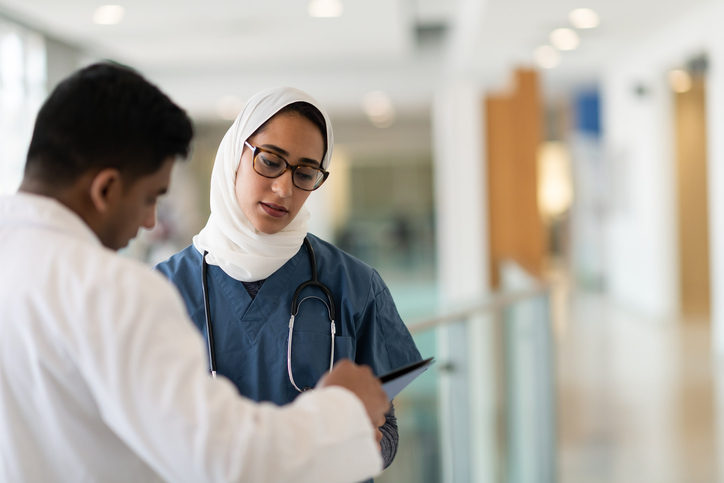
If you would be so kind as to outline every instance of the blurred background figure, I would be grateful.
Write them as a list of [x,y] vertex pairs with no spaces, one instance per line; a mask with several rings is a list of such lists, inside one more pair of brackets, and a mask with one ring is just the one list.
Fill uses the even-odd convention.
[[60,78],[97,59],[110,58],[138,69],[189,111],[197,127],[192,161],[176,167],[171,192],[159,209],[157,228],[143,234],[125,253],[153,265],[187,246],[207,219],[211,168],[221,138],[252,93],[273,85],[291,85],[310,93],[326,107],[335,128],[334,171],[322,190],[309,196],[310,230],[379,270],[423,356],[435,355],[439,363],[395,400],[402,451],[378,481],[399,482],[723,482],[724,394],[720,382],[724,349],[724,99],[724,2],[720,0],[593,0],[588,2],[517,0],[277,0],[95,3],[82,1],[0,0],[0,193],[12,193],[19,185],[32,124],[39,105]]

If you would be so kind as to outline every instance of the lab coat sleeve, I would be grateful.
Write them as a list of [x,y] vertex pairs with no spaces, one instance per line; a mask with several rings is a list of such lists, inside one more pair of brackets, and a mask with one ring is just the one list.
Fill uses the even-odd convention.
[[208,375],[205,349],[201,338],[187,317],[180,297],[161,276],[148,270],[114,270],[112,266],[108,271],[108,283],[89,287],[87,326],[75,334],[73,353],[78,354],[78,364],[106,424],[150,466],[168,481],[181,482],[353,482],[368,478],[381,471],[382,463],[370,421],[360,400],[346,389],[332,387],[302,395],[286,407],[254,403],[239,396],[233,385],[223,378],[214,380]]

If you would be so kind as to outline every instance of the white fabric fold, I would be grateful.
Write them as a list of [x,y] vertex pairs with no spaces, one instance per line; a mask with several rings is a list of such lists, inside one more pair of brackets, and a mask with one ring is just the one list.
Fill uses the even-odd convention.
[[281,231],[271,235],[258,232],[244,214],[237,200],[235,188],[237,173],[245,141],[263,124],[284,107],[295,102],[304,101],[316,107],[324,117],[327,129],[327,151],[321,165],[325,170],[329,169],[333,144],[333,134],[329,117],[316,100],[304,92],[290,87],[273,87],[260,92],[250,98],[221,142],[212,172],[210,192],[210,202],[211,214],[205,227],[193,239],[194,246],[201,253],[208,251],[206,258],[208,264],[218,266],[227,274],[236,280],[248,282],[266,279],[297,253],[307,233],[307,226],[310,215],[307,208],[303,206],[293,221]]

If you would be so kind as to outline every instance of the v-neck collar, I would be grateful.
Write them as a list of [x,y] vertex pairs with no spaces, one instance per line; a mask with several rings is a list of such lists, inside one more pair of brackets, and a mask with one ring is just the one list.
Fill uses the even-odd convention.
[[[213,278],[226,298],[236,319],[252,342],[256,341],[269,316],[278,308],[279,304],[289,304],[294,291],[296,287],[291,286],[293,277],[302,260],[306,260],[306,250],[301,247],[299,251],[277,271],[267,278],[260,290],[253,300],[242,283],[230,277],[217,266],[209,266],[209,273]],[[281,313],[290,313],[291,308],[289,307]]]

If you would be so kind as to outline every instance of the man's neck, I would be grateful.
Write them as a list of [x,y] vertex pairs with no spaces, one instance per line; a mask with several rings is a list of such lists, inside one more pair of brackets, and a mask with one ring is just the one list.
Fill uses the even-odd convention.
[[88,203],[84,202],[83,195],[83,188],[79,181],[68,186],[52,184],[37,178],[25,176],[20,185],[18,192],[38,195],[52,198],[59,202],[75,213],[95,232],[93,225],[89,220],[87,209]]

